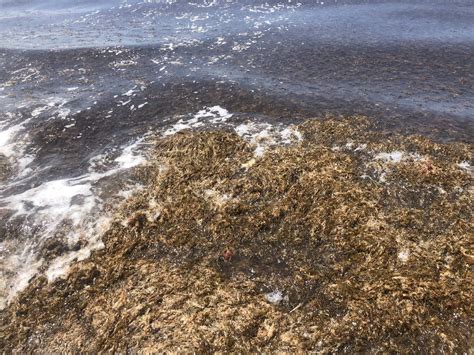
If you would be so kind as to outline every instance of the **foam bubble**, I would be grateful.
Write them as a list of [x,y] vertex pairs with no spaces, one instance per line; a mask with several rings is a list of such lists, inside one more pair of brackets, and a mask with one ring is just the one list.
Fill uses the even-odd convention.
[[410,256],[410,254],[409,250],[401,250],[398,254],[398,259],[402,262],[404,263],[407,262]]
[[423,159],[419,154],[413,153],[409,153],[401,151],[394,151],[392,152],[383,152],[377,153],[374,157],[374,159],[396,164],[397,163],[411,159],[412,160],[418,161]]
[[404,156],[404,152],[400,151],[395,151],[387,153],[385,152],[384,152],[376,154],[374,158],[378,160],[383,160],[387,162],[397,163],[401,162]]
[[207,124],[221,124],[227,122],[233,115],[223,108],[219,106],[214,106],[210,107],[205,107],[199,111],[190,118],[183,118],[166,130],[163,134],[164,136],[168,136],[187,129],[191,129],[201,127]]
[[280,304],[284,299],[282,292],[278,290],[265,294],[265,297],[267,300],[269,302],[276,305]]
[[90,257],[91,253],[95,250],[103,249],[104,245],[100,237],[110,226],[111,218],[108,216],[102,216],[96,223],[94,227],[87,232],[90,236],[87,246],[79,249],[79,250],[67,253],[55,259],[49,266],[45,273],[48,281],[52,281],[68,273],[70,267],[73,262],[85,260]]
[[[26,243],[21,239],[4,242],[0,244],[0,254],[5,256],[0,263],[0,284],[5,291],[0,293],[0,308],[4,307],[12,300],[16,293],[25,288],[32,277],[37,274],[46,262],[37,255],[44,242],[60,231],[68,244],[74,243],[81,240],[86,242],[84,246],[77,250],[71,251],[56,258],[49,260],[45,274],[50,281],[67,273],[71,262],[83,260],[88,257],[92,251],[103,247],[100,237],[109,225],[111,218],[103,209],[104,201],[99,197],[101,180],[115,175],[147,162],[142,151],[143,137],[120,149],[120,154],[110,161],[106,155],[101,154],[91,159],[88,173],[77,177],[48,181],[20,193],[6,197],[0,200],[4,208],[13,212],[12,221],[18,218],[28,222],[23,224],[21,233],[29,236]],[[118,192],[116,197],[126,198]],[[99,164],[107,160],[108,164]]]
[[288,145],[302,140],[302,134],[292,127],[281,125],[272,125],[268,123],[264,123],[246,122],[235,127],[234,129],[237,134],[255,146],[254,155],[257,157],[261,157],[266,153],[267,148],[279,145]]
[[457,166],[462,169],[467,170],[471,170],[472,168],[472,167],[468,161],[463,161],[459,163],[458,162]]
[[234,115],[230,113],[225,109],[219,106],[213,106],[211,107],[206,107],[202,110],[199,111],[194,117],[197,119],[207,118],[212,123],[218,123],[227,121],[227,120],[233,116]]
[[137,152],[143,140],[144,139],[140,139],[132,144],[124,148],[121,155],[115,159],[115,162],[119,164],[117,169],[121,170],[124,169],[130,169],[137,166],[142,164],[146,161],[145,157]]
[[[29,282],[37,273],[42,263],[42,260],[37,260],[35,253],[30,247],[26,246],[22,253],[9,255],[0,261],[0,310],[5,308],[17,293],[26,288]],[[7,246],[5,242],[0,245],[0,251],[4,254],[4,250]],[[14,273],[14,282],[11,281],[11,273]]]
[[10,157],[16,154],[16,148],[15,150],[16,143],[15,139],[17,135],[23,128],[23,124],[17,124],[19,125],[12,126],[4,130],[0,131],[0,153],[6,156],[6,157]]
[[[83,177],[82,179],[65,179],[46,182],[39,186],[26,191],[20,194],[6,198],[8,205],[12,210],[16,210],[14,217],[34,214],[36,219],[40,218],[45,221],[50,225],[49,230],[54,230],[59,222],[65,219],[71,219],[75,224],[79,223],[84,212],[88,212],[95,204],[90,182],[86,182]],[[81,197],[80,203],[76,203],[72,200],[76,197]]]

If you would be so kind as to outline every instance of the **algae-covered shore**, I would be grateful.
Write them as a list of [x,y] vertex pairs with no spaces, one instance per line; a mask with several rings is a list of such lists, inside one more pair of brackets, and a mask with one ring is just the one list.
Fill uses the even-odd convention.
[[472,216],[473,196],[472,145],[459,143],[439,144],[419,136],[404,136],[382,132],[363,116],[309,121],[297,127],[302,139],[289,145],[269,148],[261,158],[254,155],[254,147],[232,132],[220,131],[185,132],[157,140],[150,163],[135,170],[144,187],[117,209],[113,225],[102,237],[105,247],[71,268],[68,276],[50,283],[38,275],[0,315],[0,349],[5,352],[120,351],[226,351],[411,352],[471,352],[473,347],[472,267],[474,263]]

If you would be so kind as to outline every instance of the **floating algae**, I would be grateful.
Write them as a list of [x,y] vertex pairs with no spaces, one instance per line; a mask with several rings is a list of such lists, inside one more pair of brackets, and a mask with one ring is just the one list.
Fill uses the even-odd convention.
[[5,181],[10,176],[11,172],[11,166],[7,158],[7,157],[0,153],[0,183]]
[[[137,172],[147,189],[131,197],[117,212],[116,221],[103,237],[105,248],[73,267],[68,277],[48,284],[44,277],[37,277],[0,315],[0,348],[4,351],[203,351],[259,351],[468,352],[472,347],[472,266],[474,262],[472,247],[472,173],[457,166],[461,162],[472,162],[472,146],[464,144],[436,144],[423,137],[389,135],[376,131],[369,120],[362,118],[309,121],[298,128],[303,140],[293,145],[269,149],[262,157],[254,158],[254,147],[232,132],[183,132],[156,142],[155,160]],[[384,152],[403,152],[404,159],[379,159]],[[277,289],[278,302],[271,302]]]

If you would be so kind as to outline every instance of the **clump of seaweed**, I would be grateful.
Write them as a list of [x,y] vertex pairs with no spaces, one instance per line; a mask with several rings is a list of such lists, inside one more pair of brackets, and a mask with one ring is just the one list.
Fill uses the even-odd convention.
[[0,315],[0,348],[4,351],[137,351],[285,351],[408,352],[431,351],[468,352],[472,347],[472,267],[474,260],[472,245],[472,171],[460,167],[459,162],[472,162],[472,146],[460,143],[438,144],[422,137],[382,134],[365,117],[308,121],[298,128],[304,139],[292,146],[271,148],[263,157],[254,157],[252,146],[232,132],[185,132],[157,141],[153,161],[137,173],[147,188],[131,198],[117,212],[116,221],[103,237],[105,248],[92,254],[90,259],[76,264],[67,277],[48,284],[44,277],[38,277]]
[[11,166],[8,160],[4,155],[0,153],[0,182],[5,182],[3,181],[7,180],[11,173]]

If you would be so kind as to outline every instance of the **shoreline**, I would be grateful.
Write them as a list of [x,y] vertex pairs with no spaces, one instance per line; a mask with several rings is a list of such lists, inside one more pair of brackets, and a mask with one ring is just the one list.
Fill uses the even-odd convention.
[[0,0],[0,310],[0,350],[22,352],[135,351],[308,352],[470,352],[473,348],[474,312],[468,298],[472,293],[472,237],[474,114],[474,9],[473,0],[196,0],[83,0],[81,7],[71,0]]
[[3,335],[0,347],[7,351],[132,351],[136,350],[215,351],[410,351],[421,345],[429,350],[468,351],[470,346],[472,284],[468,280],[473,257],[469,252],[469,224],[472,219],[473,178],[472,167],[473,145],[460,143],[440,144],[419,136],[388,135],[377,131],[374,121],[361,117],[306,122],[295,128],[303,137],[286,146],[269,148],[262,156],[255,156],[255,143],[248,143],[234,133],[208,130],[180,133],[156,140],[152,161],[135,171],[145,188],[131,197],[117,210],[111,227],[103,236],[105,247],[73,266],[68,277],[50,283],[38,276],[0,315]]

